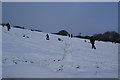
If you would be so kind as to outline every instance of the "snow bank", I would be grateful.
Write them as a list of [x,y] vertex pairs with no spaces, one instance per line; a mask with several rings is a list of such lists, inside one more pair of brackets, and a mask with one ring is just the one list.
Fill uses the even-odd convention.
[[[15,28],[12,28],[9,33],[4,26],[3,28],[3,43],[2,41],[3,47],[3,53],[2,57],[3,69],[3,78],[117,78],[118,76],[118,44],[114,44],[109,42],[96,41],[95,47],[96,45],[97,49],[96,50],[92,49],[88,39],[87,42],[84,42],[84,39],[72,38],[71,38],[64,36],[49,34],[50,36],[50,40],[46,40],[46,33],[27,30]],[[64,41],[58,41],[58,38],[60,38]],[[25,35],[25,37],[22,36]]]

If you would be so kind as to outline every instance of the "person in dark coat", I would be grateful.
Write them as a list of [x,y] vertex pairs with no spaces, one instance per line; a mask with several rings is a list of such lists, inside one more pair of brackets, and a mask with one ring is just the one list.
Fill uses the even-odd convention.
[[47,33],[46,38],[46,40],[49,40],[49,35]]
[[72,33],[71,35],[71,39],[73,37]]
[[6,25],[7,27],[8,32],[10,29],[10,24],[8,22]]
[[59,39],[58,37],[58,41],[61,41],[60,37]]
[[58,41],[64,41],[60,38],[58,38]]
[[90,39],[90,43],[92,44],[92,48],[95,49],[96,49],[95,44],[94,46],[95,42],[95,38],[94,40],[93,35]]
[[70,34],[67,35],[70,37]]

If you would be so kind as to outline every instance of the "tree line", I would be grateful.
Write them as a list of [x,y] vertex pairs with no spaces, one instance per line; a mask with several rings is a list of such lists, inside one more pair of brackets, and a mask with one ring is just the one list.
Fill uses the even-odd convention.
[[[114,31],[106,31],[106,32],[92,35],[95,40],[102,41],[107,41],[116,43],[120,43],[120,34]],[[66,30],[61,30],[57,33],[52,33],[54,34],[66,36],[70,35],[69,34]],[[78,35],[72,37],[80,38],[89,39],[92,37],[90,36],[82,36],[81,33]]]

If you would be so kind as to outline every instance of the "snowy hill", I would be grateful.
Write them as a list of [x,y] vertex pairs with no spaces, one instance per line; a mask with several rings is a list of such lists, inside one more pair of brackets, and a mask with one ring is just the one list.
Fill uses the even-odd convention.
[[[97,49],[95,50],[91,48],[91,45],[88,39],[86,43],[84,40],[85,39],[71,38],[64,36],[49,34],[50,36],[50,40],[46,40],[46,33],[27,30],[15,28],[11,28],[10,32],[6,31],[6,28],[0,26],[0,30],[2,30],[2,46],[3,50],[2,59],[2,74],[3,78],[117,78],[118,76],[118,44],[114,44],[109,42],[96,41],[96,45]],[[60,38],[64,41],[59,41],[56,39]],[[25,37],[22,36],[25,35]]]

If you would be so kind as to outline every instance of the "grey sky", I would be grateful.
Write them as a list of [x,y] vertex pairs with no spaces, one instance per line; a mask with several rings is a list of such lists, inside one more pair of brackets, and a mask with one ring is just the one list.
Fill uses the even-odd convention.
[[89,35],[97,33],[102,33],[106,31],[117,31],[118,29],[118,3],[116,2],[4,2],[2,5],[3,18],[3,23],[9,22],[12,25],[16,25],[23,26],[30,29],[32,28],[35,29],[39,29],[45,32],[51,33],[60,31],[60,30],[64,29],[73,34],[76,35],[80,32],[84,35]]

